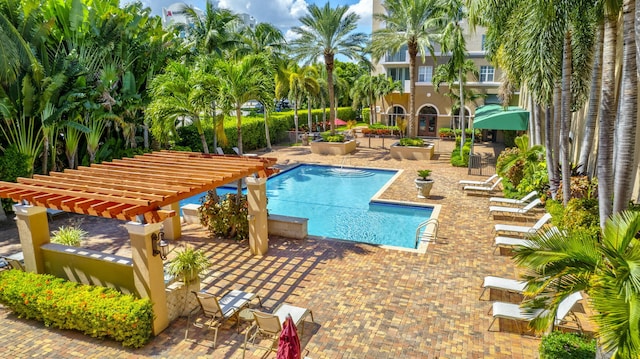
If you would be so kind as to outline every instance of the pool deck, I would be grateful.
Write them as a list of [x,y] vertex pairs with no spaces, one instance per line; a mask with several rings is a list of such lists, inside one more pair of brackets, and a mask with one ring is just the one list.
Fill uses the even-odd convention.
[[[203,286],[218,295],[232,288],[258,293],[267,312],[283,302],[312,309],[316,323],[306,322],[302,340],[303,354],[314,358],[536,358],[540,340],[518,334],[505,322],[489,331],[491,301],[478,299],[483,278],[487,275],[516,277],[517,271],[509,256],[493,255],[491,228],[494,221],[488,218],[488,197],[468,196],[457,187],[459,179],[483,179],[479,176],[468,176],[466,168],[454,168],[448,164],[453,141],[436,141],[436,158],[430,161],[399,161],[389,157],[388,138],[383,149],[379,139],[373,139],[368,149],[368,139],[360,139],[361,145],[353,156],[324,156],[311,154],[309,147],[283,147],[267,155],[278,158],[280,167],[301,163],[314,163],[401,169],[405,170],[379,198],[441,205],[438,241],[429,244],[425,254],[387,249],[365,244],[310,238],[303,241],[271,237],[268,254],[261,258],[249,256],[247,243],[208,239],[206,232],[196,225],[185,226],[182,240],[207,251],[212,265],[204,275]],[[194,330],[189,332],[195,342],[183,340],[187,318],[179,318],[141,350],[123,349],[119,343],[90,338],[75,332],[47,328],[37,322],[18,318],[0,306],[0,357],[129,358],[155,357],[160,358],[241,358],[244,333],[238,333],[227,324],[220,330],[216,350],[210,348],[212,333]],[[86,216],[81,227],[92,234],[87,247],[124,256],[131,255],[124,222]],[[9,221],[0,224],[0,254],[9,254],[20,250],[15,223]],[[429,199],[418,199],[413,181],[416,169],[432,168],[435,184]],[[488,144],[475,146],[476,152],[494,153],[500,149]],[[51,230],[80,216],[55,219],[50,225]],[[263,358],[266,351],[250,348],[246,358]]]

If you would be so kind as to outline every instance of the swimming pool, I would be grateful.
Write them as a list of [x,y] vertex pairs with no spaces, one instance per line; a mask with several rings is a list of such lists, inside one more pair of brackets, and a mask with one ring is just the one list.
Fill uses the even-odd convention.
[[[370,199],[396,175],[398,171],[390,170],[355,168],[347,168],[318,165],[301,165],[281,173],[268,179],[267,184],[268,209],[270,214],[275,214],[308,218],[308,231],[310,235],[383,245],[387,245],[408,248],[415,248],[415,231],[419,224],[431,216],[433,207],[410,206],[374,201]],[[181,202],[181,206],[188,203],[199,203],[199,196]],[[218,194],[235,192],[235,189],[219,188]]]

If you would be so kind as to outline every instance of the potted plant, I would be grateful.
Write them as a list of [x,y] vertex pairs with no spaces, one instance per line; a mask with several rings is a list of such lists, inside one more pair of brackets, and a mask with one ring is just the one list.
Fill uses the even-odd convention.
[[433,186],[434,181],[431,179],[429,177],[432,171],[427,169],[423,169],[417,171],[419,178],[416,178],[415,181],[416,187],[418,191],[418,198],[428,198],[431,190]]
[[167,269],[168,273],[176,277],[181,277],[186,286],[193,282],[197,282],[199,278],[199,274],[209,267],[210,263],[204,252],[200,250],[194,250],[193,248],[187,247],[182,250],[177,252],[176,256],[169,262]]

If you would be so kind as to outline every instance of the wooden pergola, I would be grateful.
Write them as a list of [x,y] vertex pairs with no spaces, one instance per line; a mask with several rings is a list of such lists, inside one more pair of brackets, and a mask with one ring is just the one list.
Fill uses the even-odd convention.
[[160,209],[162,207],[254,174],[264,178],[277,171],[271,168],[276,162],[275,158],[211,155],[189,152],[160,151],[133,157],[106,162],[63,172],[53,172],[48,175],[36,175],[32,178],[19,178],[17,183],[0,182],[0,197],[20,202],[26,201],[33,205],[75,213],[148,223],[158,223],[175,215],[174,211]]

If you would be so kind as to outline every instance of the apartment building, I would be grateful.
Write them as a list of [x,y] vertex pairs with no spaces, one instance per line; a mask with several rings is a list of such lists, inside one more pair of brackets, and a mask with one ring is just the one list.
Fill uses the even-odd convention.
[[[435,91],[432,80],[437,65],[446,63],[449,59],[448,54],[440,52],[439,46],[435,45],[435,59],[429,55],[422,61],[419,55],[416,61],[415,85],[416,95],[415,109],[418,122],[417,126],[418,136],[438,137],[438,130],[443,127],[452,128],[460,128],[460,122],[457,111],[452,111],[453,100],[444,94],[449,93],[449,87],[444,83],[440,85],[439,92]],[[476,108],[485,104],[500,103],[497,95],[500,84],[499,80],[501,75],[500,70],[496,68],[485,59],[484,40],[485,29],[479,27],[474,31],[470,31],[468,26],[464,25],[466,36],[468,57],[476,64],[479,75],[476,79],[471,73],[467,77],[466,88],[484,96],[473,103],[465,101],[465,118],[468,125],[469,114],[473,115]],[[396,92],[386,97],[383,104],[379,108],[377,122],[389,125],[395,125],[398,118],[403,118],[408,114],[410,93],[409,55],[406,48],[395,54],[388,53],[375,64],[374,75],[385,74],[393,79],[401,82],[403,86],[403,93]],[[373,13],[383,13],[382,0],[373,0]],[[373,32],[383,26],[374,17],[372,27]],[[457,85],[453,92],[458,94]]]

